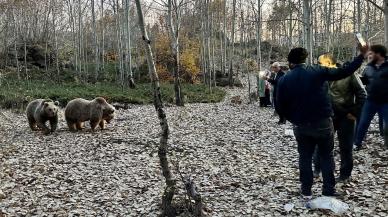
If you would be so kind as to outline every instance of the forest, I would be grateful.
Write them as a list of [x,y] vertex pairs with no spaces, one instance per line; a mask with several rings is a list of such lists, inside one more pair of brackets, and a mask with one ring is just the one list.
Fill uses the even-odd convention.
[[[308,53],[306,65],[316,65],[321,54],[331,54],[341,65],[357,57],[359,49],[355,33],[360,33],[368,45],[382,45],[388,48],[388,0],[0,0],[0,217],[17,216],[333,216],[339,213],[331,208],[311,209],[299,200],[298,144],[292,132],[294,125],[290,123],[278,126],[274,95],[269,96],[272,106],[262,107],[261,83],[274,92],[274,84],[262,75],[273,72],[273,63],[279,64],[284,71],[289,71],[289,53],[292,48],[303,47]],[[354,168],[351,182],[336,185],[346,194],[340,201],[347,209],[339,214],[346,216],[386,216],[388,209],[388,160],[388,151],[381,145],[386,140],[378,135],[379,125],[376,117],[372,122],[364,142],[368,145],[366,149],[353,153]],[[92,117],[76,123],[72,133],[67,112],[70,102],[83,98],[89,106],[99,101],[100,97],[104,100],[99,120],[93,128]],[[37,98],[57,110],[56,122],[47,119],[56,129],[36,132],[28,114],[28,108]],[[334,158],[338,174],[341,156],[336,136]],[[318,193],[324,178],[314,179],[313,191]],[[365,61],[355,74],[360,75],[367,65]],[[112,117],[105,113],[104,107],[112,108]],[[36,128],[42,128],[37,120]]]

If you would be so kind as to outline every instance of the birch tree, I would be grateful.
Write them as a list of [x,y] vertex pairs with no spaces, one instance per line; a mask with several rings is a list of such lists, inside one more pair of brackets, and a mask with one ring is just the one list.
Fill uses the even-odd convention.
[[184,104],[181,88],[181,85],[179,67],[180,61],[179,63],[180,56],[179,43],[179,39],[181,24],[181,17],[183,6],[186,2],[183,0],[168,0],[167,3],[168,12],[167,19],[168,28],[170,33],[171,41],[171,47],[174,60],[174,73],[173,71],[174,79],[175,102],[179,106],[183,106]]
[[133,76],[132,65],[131,43],[130,23],[130,14],[129,16],[130,10],[130,4],[129,0],[125,0],[125,35],[126,39],[125,42],[126,53],[125,57],[126,57],[127,70],[128,84],[130,88],[135,88],[135,84]]
[[311,64],[312,64],[313,58],[312,39],[311,19],[311,0],[303,0],[303,15],[304,35],[304,46],[307,50],[309,54],[308,63]]
[[169,133],[169,127],[166,114],[164,110],[161,94],[158,74],[157,74],[153,55],[149,38],[145,26],[144,19],[141,5],[140,0],[136,0],[137,13],[138,13],[139,26],[142,36],[144,44],[144,48],[146,52],[146,57],[148,65],[148,69],[153,91],[153,103],[159,119],[161,128],[161,136],[159,145],[159,149],[158,153],[162,172],[166,182],[166,188],[162,198],[162,204],[163,214],[169,216],[174,215],[174,210],[172,206],[172,200],[175,193],[176,186],[176,181],[170,169],[167,153]]
[[235,47],[235,31],[236,13],[236,0],[233,0],[232,9],[232,26],[231,33],[232,31],[231,37],[231,41],[230,56],[228,80],[229,80],[229,85],[231,88],[234,84],[233,77],[234,73],[233,68],[234,59]]

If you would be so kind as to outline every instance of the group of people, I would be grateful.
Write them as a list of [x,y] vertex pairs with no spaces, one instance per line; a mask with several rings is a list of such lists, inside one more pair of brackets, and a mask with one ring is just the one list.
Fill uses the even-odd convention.
[[[277,112],[280,118],[279,123],[283,123],[287,120],[292,123],[298,146],[301,189],[301,195],[311,197],[314,176],[322,175],[323,180],[322,195],[327,196],[340,196],[334,187],[337,182],[346,182],[350,179],[353,168],[353,150],[360,150],[364,147],[363,141],[373,118],[378,112],[380,120],[380,132],[384,139],[385,146],[388,150],[388,73],[387,49],[383,45],[359,46],[359,55],[352,61],[339,65],[331,54],[327,53],[320,56],[317,65],[307,65],[308,51],[303,48],[293,48],[288,55],[289,71],[284,73],[277,62],[272,64],[272,70],[276,75],[272,77],[265,75],[260,77],[273,86],[273,101]],[[333,153],[335,133],[337,132],[341,159],[339,178],[335,179],[334,170],[335,165]],[[366,58],[368,63],[361,78],[356,72],[361,66]]]

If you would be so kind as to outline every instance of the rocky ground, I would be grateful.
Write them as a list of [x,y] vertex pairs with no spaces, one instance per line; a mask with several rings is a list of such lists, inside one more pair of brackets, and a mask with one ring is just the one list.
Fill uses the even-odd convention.
[[[116,119],[106,130],[93,133],[88,130],[77,133],[69,133],[62,118],[58,131],[51,135],[45,136],[38,132],[30,132],[24,114],[0,110],[0,216],[157,216],[160,210],[159,205],[164,186],[157,154],[158,133],[160,129],[154,109],[150,104],[146,106],[133,106],[128,110],[118,110]],[[192,174],[204,199],[209,216],[318,216],[325,215],[330,216],[331,212],[308,210],[302,206],[298,194],[298,177],[296,144],[294,138],[285,135],[285,128],[290,126],[279,127],[271,109],[259,109],[258,103],[248,104],[245,96],[241,105],[231,103],[231,97],[247,95],[245,88],[230,90],[225,102],[214,104],[191,104],[183,108],[171,107],[166,108],[171,131],[170,143],[171,147],[170,157],[176,166],[179,161],[180,171],[183,175]],[[367,140],[368,148],[355,154],[355,167],[353,181],[345,185],[338,185],[339,189],[347,194],[343,200],[351,206],[345,216],[387,216],[388,208],[388,152],[381,147],[382,140],[376,133],[375,123]],[[314,195],[319,197],[321,181],[316,179]],[[284,205],[291,203],[296,206],[289,212],[285,212]],[[178,186],[183,189],[182,183],[178,181]],[[175,169],[174,174],[179,178]]]

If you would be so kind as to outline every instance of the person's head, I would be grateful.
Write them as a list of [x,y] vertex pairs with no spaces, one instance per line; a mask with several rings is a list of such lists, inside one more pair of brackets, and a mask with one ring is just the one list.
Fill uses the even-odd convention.
[[274,62],[271,66],[272,71],[274,71],[276,73],[280,71],[281,71],[281,67],[279,62]]
[[318,58],[318,63],[322,66],[330,68],[335,68],[337,63],[335,58],[330,54],[328,53],[326,53],[322,55]]
[[291,68],[296,65],[300,64],[305,63],[308,56],[308,53],[306,49],[300,47],[291,49],[288,55],[288,60],[290,67]]
[[381,62],[385,61],[385,58],[387,54],[387,50],[385,46],[381,45],[372,45],[370,48],[370,52],[369,54],[371,62],[375,64]]

